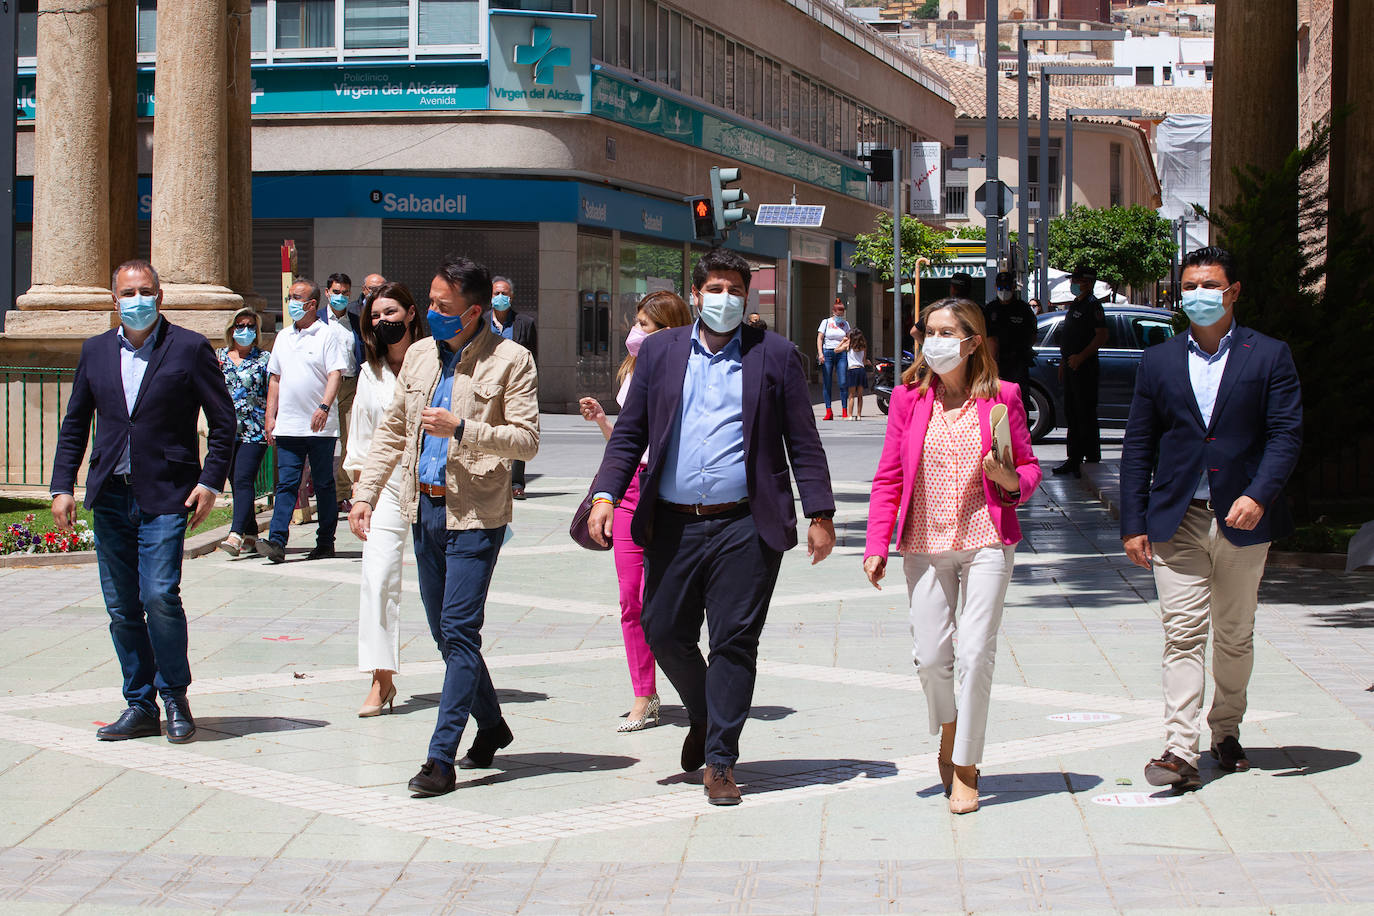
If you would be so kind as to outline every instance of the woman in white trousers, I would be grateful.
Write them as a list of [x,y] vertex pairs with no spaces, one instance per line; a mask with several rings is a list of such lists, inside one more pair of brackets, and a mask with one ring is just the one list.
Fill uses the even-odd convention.
[[[941,299],[924,313],[925,336],[920,354],[892,394],[884,448],[873,480],[863,570],[876,588],[883,577],[894,532],[904,559],[916,664],[927,703],[931,735],[940,734],[939,770],[952,813],[963,814],[978,810],[978,767],[983,751],[998,632],[1020,532],[1015,507],[1027,500],[1041,481],[1041,471],[1033,453],[1018,385],[998,380],[995,361],[984,344],[986,330],[980,307],[967,299]],[[993,453],[991,418],[999,404],[1006,409],[1011,444],[999,455]]]
[[[359,717],[371,717],[393,708],[396,694],[394,675],[399,669],[399,620],[402,589],[402,566],[408,529],[400,511],[400,481],[393,475],[381,492],[372,513],[370,535],[363,545],[360,591],[358,652],[360,671],[373,673],[369,694],[358,712]],[[367,361],[360,369],[349,425],[349,440],[344,468],[356,482],[365,464],[373,434],[393,399],[396,377],[409,346],[418,339],[430,336],[422,312],[416,308],[412,295],[403,284],[393,283],[382,286],[364,306],[359,329]]]

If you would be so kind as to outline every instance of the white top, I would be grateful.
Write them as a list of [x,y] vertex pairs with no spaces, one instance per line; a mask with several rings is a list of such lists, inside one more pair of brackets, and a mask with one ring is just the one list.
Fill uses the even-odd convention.
[[823,349],[833,349],[839,345],[850,332],[850,326],[844,318],[836,318],[832,316],[822,321],[818,328],[818,334],[824,335]]
[[343,376],[350,377],[358,375],[359,367],[356,360],[355,347],[355,336],[347,315],[337,316],[331,312],[327,326],[331,334],[337,336],[343,345],[348,356],[348,367],[343,370]]
[[335,371],[346,372],[352,357],[339,336],[332,333],[327,325],[317,319],[302,332],[293,324],[277,334],[268,365],[268,373],[279,378],[277,413],[274,434],[280,436],[313,437],[337,437],[339,433],[337,401],[330,405],[328,419],[323,429],[317,432],[310,429],[311,416],[323,400],[329,373]]
[[855,350],[851,347],[847,352],[847,366],[851,369],[864,367],[866,356],[866,350]]
[[[397,377],[384,361],[380,378],[375,374],[370,365],[364,363],[359,372],[357,388],[352,407],[348,432],[348,446],[342,467],[347,472],[361,472],[364,467],[374,432],[394,399]],[[393,475],[387,482],[388,487],[394,486],[399,490],[399,475]]]

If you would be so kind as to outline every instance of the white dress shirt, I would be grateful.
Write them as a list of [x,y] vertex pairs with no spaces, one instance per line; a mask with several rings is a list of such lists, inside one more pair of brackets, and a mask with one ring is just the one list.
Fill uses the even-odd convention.
[[[1205,428],[1210,426],[1221,381],[1226,365],[1235,324],[1233,319],[1231,326],[1221,340],[1215,354],[1208,354],[1197,342],[1190,329],[1188,339],[1188,366],[1191,385]],[[1210,499],[1210,488],[1207,470],[1204,466],[1194,497],[1198,499]]]

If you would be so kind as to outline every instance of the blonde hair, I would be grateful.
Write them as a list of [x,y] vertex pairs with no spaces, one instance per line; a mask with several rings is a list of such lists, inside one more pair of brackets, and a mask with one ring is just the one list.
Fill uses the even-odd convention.
[[[979,346],[968,356],[970,396],[977,398],[991,398],[996,396],[1000,388],[997,366],[986,344],[986,326],[981,307],[969,300],[958,298],[946,298],[933,303],[922,311],[921,325],[928,328],[929,318],[938,311],[949,310],[958,322],[965,337],[978,336],[983,339]],[[914,362],[902,375],[902,382],[909,386],[914,384],[923,395],[938,375],[926,364],[923,353],[918,352]]]
[[255,328],[255,338],[252,346],[259,346],[261,341],[261,331],[262,317],[258,312],[248,306],[236,311],[226,327],[225,336],[226,343],[232,347],[235,343],[233,336],[235,326],[240,319],[246,315],[254,318]]
[[[637,306],[636,315],[643,312],[647,318],[661,329],[691,324],[692,320],[690,308],[682,298],[672,291],[660,290],[648,294],[641,299]],[[617,371],[617,384],[623,384],[633,371],[636,361],[636,356],[628,353]]]

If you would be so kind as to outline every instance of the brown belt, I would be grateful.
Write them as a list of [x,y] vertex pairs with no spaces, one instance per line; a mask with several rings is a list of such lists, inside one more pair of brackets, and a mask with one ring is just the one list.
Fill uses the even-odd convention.
[[421,494],[435,498],[443,498],[447,495],[445,487],[423,483],[417,483],[417,489]]
[[684,514],[699,516],[705,516],[722,514],[743,506],[747,503],[747,499],[726,503],[705,505],[701,504],[683,505],[660,500],[660,505],[672,511]]

